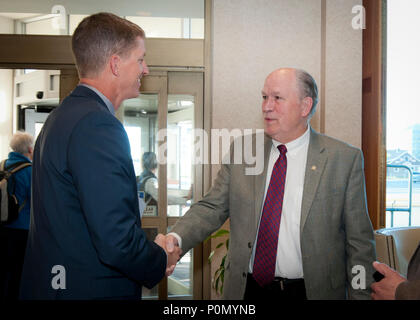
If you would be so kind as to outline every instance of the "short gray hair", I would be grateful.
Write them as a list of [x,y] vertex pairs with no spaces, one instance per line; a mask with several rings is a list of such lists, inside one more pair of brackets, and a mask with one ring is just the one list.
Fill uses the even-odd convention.
[[34,143],[34,139],[32,135],[26,132],[22,131],[17,131],[12,137],[9,145],[13,151],[19,153],[23,155],[29,152],[29,148],[33,148]]
[[296,78],[301,97],[301,99],[308,97],[312,98],[313,102],[313,103],[309,117],[310,118],[313,116],[316,111],[316,107],[318,102],[318,90],[316,82],[312,76],[308,73],[305,71],[300,69],[296,69]]
[[142,165],[144,169],[151,171],[157,168],[158,165],[156,155],[154,152],[145,152],[142,157]]

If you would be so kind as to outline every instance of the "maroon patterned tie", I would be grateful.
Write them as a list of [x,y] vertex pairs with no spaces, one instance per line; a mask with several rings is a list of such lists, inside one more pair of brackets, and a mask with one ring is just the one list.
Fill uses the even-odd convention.
[[274,166],[266,196],[259,228],[256,251],[254,260],[253,273],[254,278],[260,286],[264,286],[270,283],[274,280],[278,241],[279,230],[282,210],[285,182],[286,178],[287,162],[286,154],[287,150],[286,145],[279,145],[278,148],[280,155]]

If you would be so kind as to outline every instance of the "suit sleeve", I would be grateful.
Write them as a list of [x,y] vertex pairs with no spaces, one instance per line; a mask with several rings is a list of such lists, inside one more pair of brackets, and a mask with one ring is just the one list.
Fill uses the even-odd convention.
[[395,297],[398,300],[420,300],[420,279],[416,279],[418,280],[407,281],[403,282],[397,287]]
[[135,175],[132,163],[128,138],[122,126],[115,117],[104,112],[92,112],[79,122],[72,133],[67,152],[68,163],[76,190],[87,227],[94,246],[101,262],[120,271],[128,277],[150,288],[157,284],[164,277],[167,259],[165,251],[153,242],[147,240],[144,232],[141,228],[137,198]]
[[229,195],[230,173],[230,165],[222,164],[221,168],[214,182],[212,187],[202,200],[192,205],[190,210],[178,221],[171,231],[174,232],[180,236],[182,240],[182,246],[183,254],[206,239],[210,234],[219,229],[228,218],[229,216]]
[[[346,236],[347,274],[349,293],[349,299],[370,299],[370,286],[373,281],[373,276],[374,270],[371,263],[376,260],[376,255],[373,228],[368,213],[366,197],[364,172],[363,163],[363,156],[360,149],[354,159],[352,170],[351,170],[346,191],[344,207],[344,221]],[[357,276],[362,276],[361,281],[365,280],[365,289],[360,288],[356,289],[353,288],[353,281],[357,281]],[[365,270],[365,274],[352,271],[361,270]],[[360,281],[358,284],[362,285]]]
[[408,268],[407,281],[403,282],[397,287],[396,291],[395,298],[399,300],[420,300],[420,243],[410,261]]

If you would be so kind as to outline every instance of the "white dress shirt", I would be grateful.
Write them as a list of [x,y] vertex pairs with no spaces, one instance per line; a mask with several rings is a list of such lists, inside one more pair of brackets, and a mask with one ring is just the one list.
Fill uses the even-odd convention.
[[[300,227],[301,209],[305,171],[310,137],[310,129],[309,124],[307,129],[303,135],[295,140],[286,144],[287,151],[286,155],[287,159],[287,168],[282,213],[280,224],[276,263],[275,276],[291,279],[303,278],[303,272],[300,241]],[[280,154],[277,147],[283,143],[273,140],[272,146],[269,159],[267,171],[264,199],[261,209],[262,212],[267,191],[270,181],[273,168]],[[258,231],[249,266],[249,272],[252,273],[254,261],[256,245],[258,237]],[[182,246],[182,239],[177,233],[169,233],[177,239],[180,246]]]
[[[297,139],[285,144],[287,149],[287,166],[285,187],[279,233],[275,273],[275,277],[281,277],[290,279],[303,278],[303,273],[301,252],[300,239],[300,228],[301,208],[305,173],[310,134],[309,124],[306,132]],[[280,154],[277,147],[283,143],[273,140],[272,146],[268,163],[264,199],[261,210],[261,216],[266,195],[269,185],[274,165]],[[248,270],[252,273],[254,261],[258,232],[256,238]]]

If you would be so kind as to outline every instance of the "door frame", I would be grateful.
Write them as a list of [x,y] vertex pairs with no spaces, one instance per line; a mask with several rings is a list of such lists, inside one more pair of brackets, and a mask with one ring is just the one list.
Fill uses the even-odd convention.
[[365,160],[366,190],[369,215],[374,229],[385,228],[386,172],[386,57],[386,15],[386,0],[364,0],[363,4],[366,10],[366,29],[363,30],[363,69],[362,114],[362,148]]

